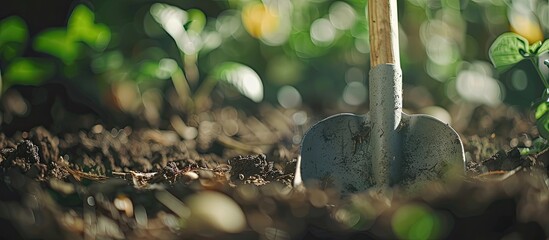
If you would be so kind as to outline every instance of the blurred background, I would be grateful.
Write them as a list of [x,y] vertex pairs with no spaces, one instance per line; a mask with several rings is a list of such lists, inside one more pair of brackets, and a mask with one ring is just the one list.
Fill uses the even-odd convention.
[[[1,130],[9,134],[17,130],[26,130],[37,125],[49,126],[57,122],[64,122],[58,131],[66,130],[74,123],[91,126],[99,120],[106,125],[167,127],[171,115],[177,115],[187,121],[192,114],[226,106],[233,106],[253,114],[264,105],[295,111],[293,119],[297,126],[339,112],[365,113],[368,109],[369,34],[366,13],[367,1],[291,0],[250,0],[154,1],[118,0],[72,1],[8,0],[3,3],[0,12],[0,79],[2,99]],[[474,110],[481,106],[496,110],[505,105],[519,111],[529,111],[532,102],[544,89],[535,69],[529,61],[504,72],[497,72],[489,61],[488,50],[495,37],[505,32],[513,31],[527,38],[531,44],[545,39],[549,32],[549,2],[545,0],[398,0],[401,63],[403,72],[404,109],[412,113],[429,113],[451,123],[458,132],[465,131],[472,121],[482,124],[482,119],[474,119]]]

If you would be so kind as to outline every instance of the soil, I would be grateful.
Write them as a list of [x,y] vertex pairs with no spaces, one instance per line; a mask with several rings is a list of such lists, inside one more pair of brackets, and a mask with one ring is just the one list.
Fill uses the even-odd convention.
[[[528,116],[510,107],[491,108],[479,107],[473,112],[473,124],[461,131],[466,153],[466,175],[454,181],[427,183],[414,194],[400,189],[376,189],[343,197],[333,189],[293,189],[292,184],[298,156],[299,140],[307,126],[297,124],[291,119],[297,114],[311,113],[306,110],[286,110],[263,104],[253,114],[227,106],[216,106],[206,112],[191,114],[158,113],[169,120],[157,127],[135,124],[122,127],[111,127],[97,119],[79,121],[88,113],[79,113],[61,118],[46,127],[38,126],[26,131],[3,128],[0,139],[0,237],[4,239],[221,239],[388,239],[417,237],[421,238],[470,239],[546,239],[549,235],[549,195],[547,172],[549,153],[543,152],[527,155],[520,155],[519,147],[529,147],[537,134]],[[409,210],[430,217],[415,219],[432,219],[421,229],[436,229],[425,235],[404,235],[396,223],[396,215]],[[4,109],[4,116],[12,113]]]

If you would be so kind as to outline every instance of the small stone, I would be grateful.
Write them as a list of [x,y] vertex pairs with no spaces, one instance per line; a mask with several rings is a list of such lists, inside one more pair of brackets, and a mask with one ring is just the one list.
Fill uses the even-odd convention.
[[198,176],[199,174],[200,178],[205,179],[211,179],[215,177],[214,173],[210,172],[212,171],[203,170],[199,170],[198,172]]
[[189,182],[195,180],[199,178],[199,176],[196,172],[192,171],[187,171],[189,172],[186,172],[182,174],[182,179],[183,177],[184,181]]
[[213,231],[229,233],[237,233],[243,231],[246,226],[246,222],[244,214],[241,208],[232,199],[225,195],[214,191],[205,191],[193,195],[186,199],[186,203],[191,211],[191,215],[189,219],[189,227],[198,232],[205,233],[209,233]]

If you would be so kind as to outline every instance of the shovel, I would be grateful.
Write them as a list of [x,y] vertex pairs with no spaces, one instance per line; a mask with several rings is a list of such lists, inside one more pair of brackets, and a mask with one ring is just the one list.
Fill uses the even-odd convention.
[[429,115],[409,115],[402,112],[402,76],[399,59],[398,34],[396,0],[370,0],[368,6],[370,37],[370,55],[371,69],[369,75],[370,97],[370,112],[364,115],[344,113],[329,117],[315,124],[304,136],[301,147],[301,157],[298,162],[295,176],[294,185],[299,186],[313,182],[322,188],[338,188],[343,194],[361,191],[374,187],[379,188],[401,186],[406,188],[421,182],[444,179],[456,173],[464,173],[464,151],[459,135],[447,124]]

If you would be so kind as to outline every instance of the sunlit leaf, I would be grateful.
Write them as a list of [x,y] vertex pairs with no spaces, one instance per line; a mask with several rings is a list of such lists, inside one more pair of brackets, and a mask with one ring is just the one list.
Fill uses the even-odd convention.
[[534,43],[529,46],[529,52],[533,54],[536,54],[539,49],[542,45],[542,42],[540,41]]
[[188,22],[188,16],[187,12],[177,7],[166,4],[156,3],[151,6],[150,11],[151,16],[153,16],[154,20],[160,24],[168,33],[174,37],[173,33],[177,33],[177,31],[182,30],[183,26]]
[[510,67],[524,59],[523,54],[529,53],[529,49],[528,40],[521,36],[514,33],[504,33],[497,38],[491,46],[489,50],[489,55],[492,62],[496,68],[504,69]]
[[189,21],[185,28],[189,31],[194,31],[197,33],[203,32],[202,31],[206,23],[206,17],[204,13],[201,10],[197,9],[190,9],[186,12],[188,13]]
[[39,34],[34,41],[33,47],[37,51],[44,52],[59,58],[66,64],[72,64],[77,57],[79,53],[79,45],[72,40],[64,29],[49,29]]
[[[166,4],[155,3],[151,6],[150,11],[151,15],[156,22],[160,24],[165,31],[172,37],[180,50],[186,54],[194,54],[201,50],[203,42],[198,32],[192,31],[188,32],[185,27],[193,28],[194,23],[190,20],[188,12],[177,7]],[[200,14],[195,12],[196,21],[197,27],[200,27]]]
[[[536,125],[540,135],[544,138],[547,139],[549,139],[549,114],[546,110],[544,114],[536,121]],[[542,105],[546,106],[542,108],[547,108],[547,103],[539,105],[538,108],[539,109]],[[538,111],[536,111],[536,116],[538,113]]]
[[94,14],[90,9],[83,5],[78,5],[73,11],[68,21],[68,35],[75,40],[80,40],[84,42],[96,50],[103,50],[108,44],[110,40],[111,35],[110,29],[106,25],[94,23],[95,18]]
[[40,83],[49,77],[50,77],[53,72],[53,65],[48,62],[35,59],[23,58],[18,58],[20,59],[13,60],[6,68],[4,76],[6,82],[13,84],[35,85]]
[[549,51],[549,39],[548,39],[544,41],[542,45],[538,48],[536,52],[538,56],[544,53],[545,52]]
[[262,101],[263,97],[263,85],[261,80],[257,73],[254,70],[247,66],[239,63],[231,62],[225,62],[214,69],[213,73],[213,77],[218,81],[224,82],[229,84],[236,88],[241,94],[256,102]]
[[0,52],[4,59],[10,59],[16,56],[20,52],[21,48],[28,37],[28,32],[27,27],[24,21],[20,17],[16,16],[12,16],[7,18],[0,21]]
[[541,119],[544,115],[549,113],[549,103],[547,102],[542,102],[536,107],[535,116],[536,120],[537,120]]

